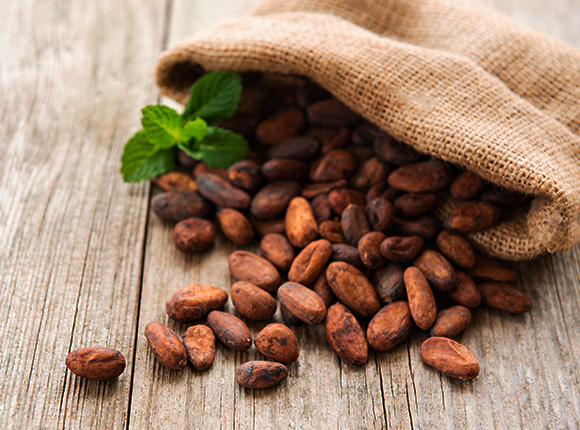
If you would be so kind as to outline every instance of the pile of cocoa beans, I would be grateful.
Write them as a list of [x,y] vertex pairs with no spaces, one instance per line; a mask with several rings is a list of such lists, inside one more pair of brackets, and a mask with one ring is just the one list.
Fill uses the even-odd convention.
[[[213,169],[180,153],[181,169],[156,178],[153,182],[164,191],[153,198],[152,209],[159,217],[177,223],[172,232],[176,248],[189,254],[210,249],[217,233],[216,223],[227,238],[241,247],[259,241],[259,255],[242,249],[229,255],[229,270],[236,281],[229,295],[241,317],[267,322],[275,315],[278,297],[282,316],[286,325],[324,324],[328,344],[348,365],[363,365],[368,359],[368,347],[383,353],[406,339],[415,326],[432,334],[419,349],[424,362],[447,375],[459,379],[473,379],[479,374],[479,364],[471,351],[452,339],[464,330],[471,320],[471,310],[481,304],[508,312],[524,313],[533,307],[529,297],[515,287],[516,273],[501,263],[476,254],[463,233],[484,230],[498,223],[514,206],[527,204],[527,197],[491,186],[478,176],[419,153],[371,125],[320,88],[309,83],[275,88],[262,104],[262,111],[235,116],[219,125],[246,135],[254,148],[248,157],[226,169]],[[167,315],[180,322],[189,322],[207,318],[208,326],[201,324],[188,328],[181,340],[170,328],[158,323],[148,323],[145,334],[153,352],[162,364],[172,369],[184,368],[188,358],[196,369],[205,370],[212,366],[215,353],[215,335],[229,349],[248,350],[253,339],[247,325],[238,317],[219,311],[229,299],[226,290],[213,286],[192,285],[177,290],[166,304]],[[273,387],[289,375],[286,365],[299,358],[298,339],[285,324],[269,324],[255,337],[254,346],[271,361],[256,361],[243,364],[236,373],[237,382],[248,388]],[[441,223],[434,214],[449,195],[460,202]]]

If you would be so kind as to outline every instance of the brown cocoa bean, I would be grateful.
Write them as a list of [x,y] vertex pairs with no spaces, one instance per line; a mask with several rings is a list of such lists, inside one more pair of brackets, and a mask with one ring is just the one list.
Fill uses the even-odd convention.
[[292,314],[301,320],[311,325],[316,325],[323,321],[326,314],[326,307],[322,299],[318,294],[301,284],[293,282],[287,282],[278,289],[278,298]]
[[285,228],[288,239],[292,245],[299,248],[303,248],[318,237],[318,226],[309,202],[303,197],[297,196],[291,200],[286,211],[285,220]]
[[329,285],[339,300],[345,304],[355,314],[364,319],[369,319],[378,311],[380,306],[379,301],[373,286],[363,273],[353,266],[347,263],[341,262],[333,262],[328,267],[326,271],[326,278]]
[[336,149],[329,152],[317,160],[311,165],[310,174],[310,180],[313,182],[323,182],[334,181],[350,177],[355,171],[357,167],[357,162],[355,157],[350,152],[343,149]]
[[397,214],[397,216],[405,218],[411,218],[433,212],[439,205],[441,200],[435,193],[407,193],[397,197],[394,201],[394,208]]
[[426,364],[451,377],[466,380],[474,379],[478,376],[480,369],[479,365],[475,357],[468,348],[451,339],[444,337],[432,337],[425,340],[420,348],[420,354],[422,359]]
[[476,282],[493,282],[512,283],[516,281],[517,277],[516,272],[498,261],[487,258],[476,254],[475,257],[475,263],[467,272],[472,279]]
[[327,282],[325,273],[321,273],[314,283],[313,289],[322,299],[327,309],[329,307],[337,301],[336,297]]
[[378,269],[384,265],[386,261],[384,257],[381,255],[380,248],[382,243],[386,238],[384,233],[377,231],[372,231],[362,236],[358,243],[358,248],[361,261],[367,267],[372,270]]
[[151,208],[161,218],[171,221],[180,221],[184,219],[193,217],[204,218],[210,216],[212,212],[212,208],[211,204],[196,192],[168,191],[154,196],[151,201]]
[[200,218],[193,217],[181,221],[174,226],[173,235],[174,243],[179,250],[186,253],[191,253],[200,252],[207,249],[212,246],[216,235],[216,231],[214,226],[210,221]]
[[475,263],[475,255],[472,247],[468,241],[461,235],[451,233],[445,230],[442,230],[437,237],[436,242],[438,247],[442,254],[446,256],[452,263],[464,269],[470,269]]
[[268,234],[285,234],[285,218],[275,218],[263,220],[250,215],[249,219],[255,231],[262,237]]
[[283,364],[269,361],[252,361],[242,364],[236,371],[235,377],[238,384],[244,387],[252,389],[262,389],[274,387],[282,382],[288,375],[288,369]]
[[422,251],[424,242],[422,238],[418,236],[401,237],[399,236],[393,236],[385,239],[380,246],[380,254],[388,260],[396,262],[410,262]]
[[368,356],[368,345],[363,331],[358,321],[348,308],[341,303],[337,303],[328,308],[325,324],[325,328],[326,338],[330,346],[340,358],[350,365],[361,365],[367,362]]
[[478,175],[473,172],[465,171],[456,176],[456,177],[451,184],[449,190],[451,195],[458,200],[471,200],[479,196],[482,192],[486,182]]
[[301,135],[288,138],[268,148],[267,155],[267,159],[290,159],[304,161],[308,161],[314,158],[319,153],[320,145],[317,139],[307,135]]
[[263,185],[264,178],[261,172],[261,167],[256,161],[245,159],[232,164],[227,171],[229,180],[236,186],[243,189],[252,191],[257,189]]
[[362,270],[365,267],[360,259],[360,256],[357,248],[351,245],[339,243],[331,245],[333,249],[330,260],[333,261],[342,261],[352,265]]
[[198,162],[195,166],[192,173],[196,180],[200,174],[205,173],[210,173],[216,175],[226,181],[229,181],[227,170],[220,168],[212,168],[204,162]]
[[229,269],[231,274],[236,280],[249,282],[270,293],[274,294],[277,288],[280,284],[280,276],[274,265],[267,260],[252,253],[245,251],[236,251],[229,256],[228,261]]
[[339,221],[330,220],[322,222],[319,226],[319,230],[321,237],[333,243],[345,243],[346,240],[343,234],[341,224]]
[[413,320],[410,312],[408,303],[404,301],[396,301],[382,308],[373,318],[368,324],[367,333],[367,339],[372,349],[381,352],[388,351],[405,339],[410,333],[413,326]]
[[355,204],[349,204],[342,213],[341,220],[341,226],[345,237],[348,243],[356,247],[361,237],[370,231],[368,223],[364,209],[360,206]]
[[402,236],[419,236],[425,240],[430,240],[435,239],[440,230],[440,227],[438,222],[433,216],[425,215],[417,218],[404,220],[399,218],[396,218],[393,225],[393,231]]
[[228,180],[224,179],[219,176],[212,173],[200,173],[197,177],[199,191],[205,198],[222,207],[228,207],[238,209],[246,209],[250,206],[251,196],[244,191],[232,185]]
[[505,190],[494,187],[490,187],[483,192],[481,196],[481,200],[486,201],[495,205],[502,207],[510,207],[519,204],[523,203],[528,197],[524,194]]
[[368,201],[366,208],[366,212],[370,226],[373,230],[387,233],[392,227],[395,217],[395,211],[393,206],[387,199],[380,197]]
[[256,129],[256,138],[262,143],[268,145],[272,145],[280,142],[285,139],[298,135],[302,130],[304,125],[305,117],[301,110],[292,108],[279,113],[271,117],[260,123]]
[[413,265],[414,266],[421,270],[432,287],[440,291],[451,291],[455,286],[455,271],[447,259],[437,251],[426,249],[414,260]]
[[401,193],[393,188],[389,186],[387,181],[384,181],[370,188],[366,194],[366,199],[367,203],[376,198],[383,198],[391,202],[393,202]]
[[250,348],[252,340],[249,329],[243,321],[236,317],[227,313],[219,311],[211,311],[207,318],[208,323],[214,333],[223,344],[232,349],[238,351],[244,351]]
[[357,172],[351,178],[350,182],[355,189],[365,191],[376,184],[385,180],[391,170],[388,164],[380,160],[376,157],[372,157],[361,164]]
[[321,133],[320,139],[321,141],[321,151],[324,155],[335,149],[341,148],[346,146],[350,139],[351,133],[349,129],[345,127],[339,127],[334,129],[324,129],[324,133]]
[[179,322],[187,322],[196,320],[204,317],[213,310],[219,309],[223,307],[227,301],[228,297],[227,292],[220,288],[213,286],[196,284],[183,287],[174,292],[166,304],[166,311],[169,316]]
[[85,347],[73,351],[66,356],[65,364],[68,369],[79,377],[95,380],[107,380],[115,378],[122,374],[126,366],[126,362],[123,354],[119,351],[114,349],[101,347]]
[[286,326],[282,324],[274,323],[266,326],[259,332],[254,341],[254,344],[260,353],[273,360],[285,364],[289,364],[295,361],[299,358],[300,351],[297,339],[293,332]]
[[291,159],[272,159],[262,164],[262,172],[269,180],[302,180],[306,175],[308,171],[308,166],[304,163],[300,161]]
[[288,272],[288,281],[297,282],[304,285],[311,285],[322,271],[332,253],[332,245],[327,239],[321,239],[311,243],[298,254],[292,263]]
[[248,219],[240,212],[234,209],[228,208],[220,208],[217,212],[217,217],[221,230],[226,237],[235,244],[242,246],[249,244],[252,240],[254,235],[252,226]]
[[245,281],[238,281],[231,286],[231,299],[237,311],[247,318],[260,321],[271,319],[276,310],[276,301],[270,294],[253,284]]
[[405,290],[403,279],[403,274],[404,272],[402,266],[395,263],[387,263],[387,265],[376,272],[373,278],[373,283],[380,301],[387,304],[393,302],[401,297]]
[[281,214],[285,211],[291,199],[300,193],[300,185],[294,181],[275,181],[264,186],[254,197],[251,202],[251,206],[250,210],[253,215],[261,219],[269,219]]
[[282,316],[283,320],[287,325],[296,326],[300,326],[305,325],[305,322],[301,320],[291,313],[286,306],[282,303],[280,303],[280,309]]
[[155,322],[151,322],[145,326],[145,337],[156,359],[164,366],[173,370],[179,370],[184,368],[187,363],[187,356],[185,348],[181,340],[170,328],[162,324]]
[[388,180],[389,185],[394,188],[401,191],[416,193],[420,193],[438,191],[447,188],[451,182],[452,176],[451,171],[445,163],[439,160],[429,160],[410,164],[404,165],[396,169],[389,175]]
[[174,191],[193,192],[197,191],[197,184],[195,180],[190,176],[184,173],[179,172],[175,171],[172,171],[156,177],[151,180],[153,184],[157,185],[160,188],[165,191]]
[[330,205],[332,209],[336,214],[341,215],[345,208],[350,204],[355,204],[364,208],[366,203],[365,195],[358,191],[345,188],[339,188],[331,191],[328,195],[328,200]]
[[288,240],[284,235],[271,233],[264,236],[261,241],[260,246],[260,254],[269,261],[281,271],[285,271],[289,269],[295,257],[295,252]]
[[339,180],[327,182],[321,182],[317,183],[309,184],[305,186],[301,193],[304,198],[312,199],[323,194],[325,195],[335,189],[347,187],[348,183],[345,179],[339,179]]
[[352,111],[350,109],[337,99],[332,98],[330,99],[322,100],[312,104],[307,107],[306,110],[309,122],[314,125],[328,127],[338,127],[342,126],[351,127],[359,121],[358,115]]
[[481,299],[481,294],[479,289],[470,277],[466,273],[456,270],[456,277],[455,288],[447,293],[448,297],[456,303],[468,307],[473,308],[479,306]]
[[481,293],[483,304],[492,308],[516,314],[521,314],[530,310],[533,306],[531,299],[526,293],[507,283],[493,282],[479,284],[478,287]]
[[500,208],[487,202],[465,202],[460,204],[450,212],[444,221],[445,228],[452,231],[462,233],[485,230],[497,224],[501,219],[502,212]]
[[332,215],[332,210],[328,201],[328,196],[323,194],[322,194],[315,197],[311,202],[311,206],[314,216],[316,220],[319,225],[325,221],[330,220]]
[[456,336],[460,333],[467,327],[471,320],[471,313],[467,307],[460,305],[456,305],[443,310],[438,313],[436,321],[431,330],[431,336],[452,338]]
[[409,306],[413,319],[419,328],[426,330],[433,326],[437,315],[437,310],[436,305],[432,291],[427,280],[421,271],[417,268],[411,266],[404,271],[404,282],[407,293]]
[[208,327],[204,325],[196,325],[188,328],[183,336],[182,341],[185,347],[188,359],[196,370],[201,371],[209,369],[213,364],[215,356],[215,336],[212,330]]
[[375,153],[376,153],[378,158],[384,161],[397,165],[401,165],[411,163],[417,161],[421,156],[412,147],[403,144],[395,140],[391,137],[381,132],[374,140],[373,144]]

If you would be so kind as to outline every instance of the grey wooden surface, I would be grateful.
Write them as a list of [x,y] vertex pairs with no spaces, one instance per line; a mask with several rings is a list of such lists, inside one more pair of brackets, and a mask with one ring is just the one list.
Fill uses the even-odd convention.
[[[301,359],[290,367],[290,378],[278,388],[255,392],[238,387],[234,381],[234,371],[242,362],[259,357],[254,349],[240,354],[219,347],[214,367],[209,372],[169,371],[156,364],[143,337],[144,326],[151,321],[166,322],[180,332],[186,327],[167,320],[163,306],[170,292],[190,282],[210,283],[229,289],[231,281],[225,260],[234,247],[221,238],[211,252],[189,257],[177,252],[171,243],[171,225],[148,215],[149,185],[125,185],[117,172],[123,143],[139,126],[139,108],[159,100],[152,76],[155,60],[161,50],[221,16],[244,13],[256,0],[130,0],[0,1],[0,340],[0,428],[53,429],[187,428],[302,429],[578,428],[580,411],[579,369],[580,355],[580,247],[568,253],[517,265],[520,286],[532,296],[535,308],[526,316],[513,316],[480,308],[461,339],[476,355],[482,368],[480,377],[471,383],[448,379],[422,364],[417,351],[424,336],[417,334],[387,354],[371,354],[368,365],[356,369],[343,365],[326,346],[322,327],[296,329],[302,350]],[[487,0],[519,22],[580,47],[580,6],[576,0]],[[129,364],[124,374],[113,382],[82,381],[67,371],[63,362],[69,351],[92,344],[121,349]],[[254,335],[264,324],[253,323],[250,327]]]

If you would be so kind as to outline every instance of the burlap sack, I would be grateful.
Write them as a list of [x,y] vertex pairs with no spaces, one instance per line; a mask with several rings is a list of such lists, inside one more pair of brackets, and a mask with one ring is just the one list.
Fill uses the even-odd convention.
[[422,151],[475,172],[490,182],[535,196],[530,207],[494,228],[471,236],[475,244],[492,255],[514,260],[531,258],[542,253],[568,249],[580,239],[580,52],[558,41],[520,27],[504,16],[477,3],[443,0],[266,0],[247,16],[223,20],[164,53],[157,64],[157,81],[162,93],[182,102],[186,100],[188,87],[203,70],[231,69],[239,72],[256,71],[306,76],[323,86],[355,111],[396,138]]

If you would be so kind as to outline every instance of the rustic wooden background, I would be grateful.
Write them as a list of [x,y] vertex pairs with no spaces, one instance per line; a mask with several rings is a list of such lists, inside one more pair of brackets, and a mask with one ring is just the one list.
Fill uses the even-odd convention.
[[[209,372],[169,371],[155,363],[142,334],[148,321],[168,322],[163,305],[172,290],[195,281],[230,288],[226,259],[233,246],[220,239],[213,251],[189,258],[176,251],[171,240],[171,225],[149,215],[150,185],[124,185],[118,172],[123,143],[139,126],[140,107],[159,100],[153,80],[153,65],[161,50],[219,17],[248,11],[256,0],[25,0],[0,3],[0,385],[0,428],[40,429],[203,428],[307,429],[578,428],[580,413],[579,369],[580,355],[580,247],[564,255],[549,256],[517,266],[521,287],[531,295],[536,308],[523,317],[480,309],[461,339],[478,357],[482,370],[478,379],[469,383],[448,379],[422,364],[417,351],[424,336],[418,335],[386,354],[372,354],[366,367],[345,367],[326,346],[322,327],[296,329],[302,349],[301,359],[290,367],[290,378],[278,388],[255,392],[238,387],[234,381],[234,371],[242,362],[259,357],[254,350],[240,354],[219,347],[214,367]],[[580,6],[577,0],[486,0],[521,23],[580,47]],[[92,344],[121,349],[129,364],[124,374],[116,381],[96,382],[79,379],[66,370],[64,360],[69,351]],[[185,327],[170,322],[180,333]],[[254,335],[262,326],[251,324]]]

